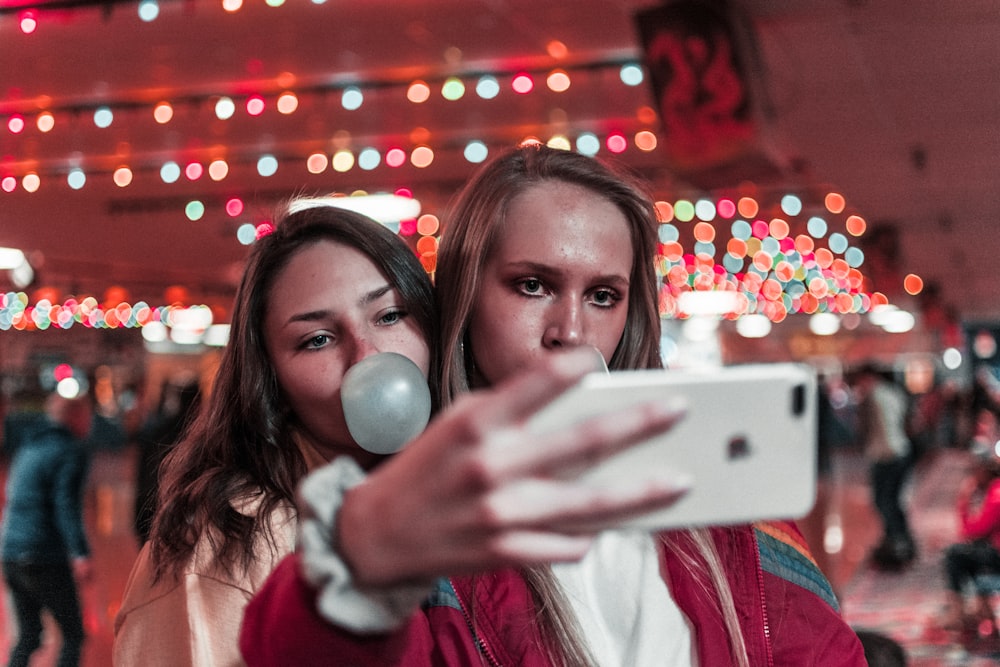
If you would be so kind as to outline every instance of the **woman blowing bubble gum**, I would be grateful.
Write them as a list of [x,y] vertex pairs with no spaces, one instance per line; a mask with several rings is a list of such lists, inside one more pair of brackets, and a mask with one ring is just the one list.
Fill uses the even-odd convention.
[[439,254],[437,284],[441,326],[441,414],[401,452],[366,474],[344,457],[310,475],[300,490],[303,512],[299,553],[284,560],[246,610],[240,644],[248,664],[453,665],[865,665],[860,643],[832,606],[836,602],[792,525],[781,523],[651,533],[625,530],[594,531],[586,526],[610,524],[674,502],[685,489],[684,479],[639,479],[631,490],[598,490],[556,474],[604,457],[644,436],[666,429],[680,416],[663,407],[640,406],[541,437],[524,428],[525,420],[585,371],[595,347],[613,370],[661,368],[655,270],[656,218],[650,198],[631,179],[581,154],[531,145],[507,152],[484,167],[458,196]]
[[391,352],[406,358],[424,386],[423,419],[431,411],[425,378],[433,362],[430,342],[436,334],[436,319],[430,282],[419,262],[395,234],[362,215],[299,199],[276,221],[274,231],[256,241],[235,299],[230,337],[211,391],[198,416],[161,468],[160,499],[150,538],[135,563],[115,625],[114,662],[122,667],[168,665],[240,665],[237,636],[245,605],[280,559],[292,551],[296,534],[295,487],[309,470],[346,453],[367,469],[380,457],[357,448],[348,431],[340,401],[345,373],[373,354]]

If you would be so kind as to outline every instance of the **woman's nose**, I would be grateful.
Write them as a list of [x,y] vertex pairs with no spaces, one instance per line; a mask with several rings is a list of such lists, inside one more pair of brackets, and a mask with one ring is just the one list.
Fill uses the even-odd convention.
[[574,302],[553,306],[544,334],[543,343],[546,347],[554,348],[565,347],[574,347],[584,343],[584,329],[582,315],[580,306]]
[[371,337],[361,334],[355,334],[352,338],[352,353],[350,361],[351,365],[355,364],[372,355],[380,352],[378,345],[373,341]]

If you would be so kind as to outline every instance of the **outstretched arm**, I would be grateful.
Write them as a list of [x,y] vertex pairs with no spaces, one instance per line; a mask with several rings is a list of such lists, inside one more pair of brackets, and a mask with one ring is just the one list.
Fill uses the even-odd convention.
[[392,586],[441,576],[477,572],[504,566],[575,560],[587,553],[593,535],[575,530],[574,526],[629,518],[676,501],[684,492],[675,479],[652,476],[625,489],[599,489],[560,475],[563,470],[577,470],[670,428],[682,414],[663,404],[646,404],[594,418],[558,432],[538,434],[527,426],[528,419],[593,368],[592,352],[578,351],[549,358],[537,367],[491,389],[467,394],[437,418],[407,448],[375,470],[364,482],[347,492],[337,524],[336,545],[359,583],[368,586]]
[[[340,490],[329,493],[329,508],[321,501],[303,510],[302,549],[310,576],[304,577],[298,556],[282,564],[248,608],[240,644],[250,665],[257,655],[281,655],[304,642],[317,646],[384,658],[423,649],[429,640],[416,607],[436,577],[488,571],[503,566],[574,560],[585,554],[594,536],[581,527],[630,517],[674,503],[686,490],[672,479],[652,476],[626,489],[598,489],[560,474],[600,460],[671,427],[682,416],[677,410],[649,403],[593,418],[559,432],[539,434],[527,426],[530,417],[594,368],[591,352],[559,354],[491,390],[473,392],[439,415],[419,437],[365,478],[359,473]],[[395,612],[382,614],[382,622],[358,624],[347,608],[353,608],[367,595],[373,608]],[[325,598],[323,608],[334,607],[326,626],[317,611],[317,598]],[[311,475],[304,488],[330,470],[322,469]],[[330,567],[317,575],[316,561],[325,561]],[[348,597],[339,605],[337,595],[346,590]],[[310,580],[324,586],[319,592]]]

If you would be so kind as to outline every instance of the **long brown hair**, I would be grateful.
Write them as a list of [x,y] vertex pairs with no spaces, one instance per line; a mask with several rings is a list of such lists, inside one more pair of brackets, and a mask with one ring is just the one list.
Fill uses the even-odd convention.
[[[436,339],[437,321],[431,283],[415,254],[392,232],[364,215],[322,204],[291,213],[286,209],[277,217],[273,232],[257,240],[250,255],[234,301],[229,344],[224,349],[213,387],[189,430],[163,463],[159,508],[150,531],[155,576],[178,575],[190,558],[200,537],[209,540],[218,563],[228,572],[245,571],[255,559],[261,536],[273,550],[276,542],[268,519],[280,506],[294,507],[294,492],[307,467],[295,441],[297,419],[286,401],[265,347],[263,324],[272,286],[295,254],[321,241],[332,241],[360,250],[378,267],[398,293],[432,350],[431,369],[436,364],[432,342]],[[232,505],[244,499],[260,499],[253,515],[243,514]],[[432,397],[437,395],[432,371]]]
[[[613,203],[628,220],[634,256],[627,318],[622,338],[608,365],[611,370],[662,368],[658,303],[658,281],[655,270],[658,223],[652,199],[639,179],[619,166],[569,151],[554,149],[538,144],[527,144],[507,151],[483,166],[459,193],[444,226],[435,279],[441,322],[440,358],[442,403],[446,405],[468,389],[474,354],[467,340],[467,329],[483,277],[482,268],[502,232],[511,201],[526,190],[543,182],[564,182],[586,188]],[[538,605],[540,633],[554,665],[590,665],[594,663],[563,593],[549,566],[523,568],[523,573]],[[725,618],[735,664],[746,665],[746,652],[728,582],[708,531],[700,530],[678,533],[694,542],[703,562],[684,561],[700,581],[710,581]],[[669,536],[663,542],[679,558],[684,552]]]

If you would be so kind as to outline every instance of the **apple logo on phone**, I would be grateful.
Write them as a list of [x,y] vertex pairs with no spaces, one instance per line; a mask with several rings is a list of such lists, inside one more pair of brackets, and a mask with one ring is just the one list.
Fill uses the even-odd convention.
[[749,440],[744,435],[736,435],[731,437],[728,443],[728,460],[735,460],[746,459],[752,454]]

